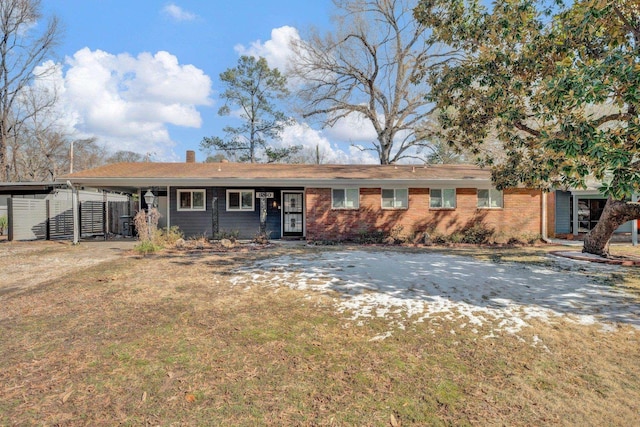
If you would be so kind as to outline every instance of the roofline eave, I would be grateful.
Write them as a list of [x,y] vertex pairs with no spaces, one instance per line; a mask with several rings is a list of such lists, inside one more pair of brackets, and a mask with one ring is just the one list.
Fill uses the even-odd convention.
[[98,187],[161,187],[165,186],[182,187],[204,186],[209,187],[241,187],[245,186],[258,187],[296,187],[327,188],[337,186],[351,186],[377,188],[388,186],[400,186],[414,188],[430,188],[439,186],[461,188],[492,188],[490,179],[477,178],[457,179],[381,179],[347,178],[311,179],[279,178],[271,178],[267,179],[259,178],[80,178],[70,178],[62,178],[60,182],[70,181],[74,185]]

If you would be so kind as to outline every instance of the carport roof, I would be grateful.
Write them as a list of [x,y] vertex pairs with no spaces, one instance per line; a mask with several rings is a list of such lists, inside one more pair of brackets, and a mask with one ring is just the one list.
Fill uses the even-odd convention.
[[217,163],[165,163],[144,162],[140,163],[117,163],[78,172],[58,178],[58,181],[70,181],[75,184],[96,186],[103,185],[137,186],[156,185],[275,185],[294,185],[298,186],[327,185],[380,185],[387,184],[425,186],[435,183],[448,183],[452,185],[464,183],[473,187],[490,185],[490,171],[471,165],[329,165],[283,164]]
[[54,189],[62,186],[64,184],[47,181],[49,182],[0,182],[0,194],[9,194],[19,192],[46,193],[50,192]]

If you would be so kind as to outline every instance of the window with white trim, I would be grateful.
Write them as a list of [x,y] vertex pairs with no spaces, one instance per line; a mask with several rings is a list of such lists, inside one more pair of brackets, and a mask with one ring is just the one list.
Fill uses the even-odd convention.
[[339,189],[332,189],[332,208],[337,209],[359,209],[359,188],[341,188]]
[[177,190],[177,200],[178,204],[177,209],[179,211],[204,211],[206,208],[206,190]]
[[408,209],[408,189],[382,189],[382,205],[381,205],[383,209]]
[[430,189],[430,208],[441,209],[456,209],[456,189]]
[[254,204],[255,196],[254,190],[226,190],[226,207],[227,211],[254,211]]
[[477,204],[478,208],[503,208],[503,193],[501,190],[493,189],[477,189]]

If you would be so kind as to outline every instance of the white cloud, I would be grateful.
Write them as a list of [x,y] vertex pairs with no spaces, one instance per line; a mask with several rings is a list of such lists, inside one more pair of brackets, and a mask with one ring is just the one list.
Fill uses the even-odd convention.
[[377,134],[370,120],[361,114],[359,113],[353,113],[341,119],[333,126],[326,129],[326,133],[330,138],[351,143],[371,143],[377,139]]
[[[368,146],[364,147],[360,145],[351,145],[349,148],[349,163],[356,164],[379,164],[380,162],[379,158],[376,152],[371,150],[372,146]],[[367,148],[366,150],[362,148]]]
[[323,164],[337,164],[366,163],[373,164],[378,163],[377,157],[373,156],[371,151],[362,151],[353,146],[349,146],[346,150],[337,143],[332,143],[326,136],[323,131],[314,129],[305,123],[296,123],[286,127],[282,134],[281,140],[275,144],[287,147],[297,145],[303,146],[303,150],[312,158],[318,153]]
[[171,125],[198,128],[202,125],[202,119],[196,107],[210,105],[211,80],[203,71],[191,65],[180,65],[176,57],[166,52],[159,52],[155,54],[143,53],[135,57],[128,54],[114,55],[100,50],[92,51],[85,47],[66,60],[66,74],[61,68],[55,75],[58,92],[69,126],[81,136],[96,136],[98,140],[112,150],[129,150],[141,153],[155,153],[159,160],[175,157],[170,149],[176,144],[171,140],[167,126]]
[[197,15],[193,13],[189,12],[174,4],[170,3],[165,6],[162,10],[162,13],[168,16],[177,21],[191,21],[196,19]]
[[282,73],[288,69],[288,65],[291,58],[291,44],[292,40],[300,40],[299,32],[296,28],[288,26],[276,28],[271,31],[271,39],[263,43],[261,40],[254,41],[247,47],[238,43],[233,49],[240,55],[259,57],[264,57],[271,68],[278,68]]

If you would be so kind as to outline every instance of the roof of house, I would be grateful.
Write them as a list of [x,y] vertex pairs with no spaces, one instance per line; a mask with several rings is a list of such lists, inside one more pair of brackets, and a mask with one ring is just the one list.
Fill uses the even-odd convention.
[[478,185],[484,187],[490,185],[490,171],[471,165],[326,165],[292,164],[209,163],[165,163],[143,162],[141,163],[116,163],[78,172],[58,178],[59,182],[69,180],[74,184],[98,186],[114,186],[183,185],[277,185],[311,186],[316,185],[374,185],[383,182],[405,185],[426,186],[446,182],[452,185],[463,183]]

